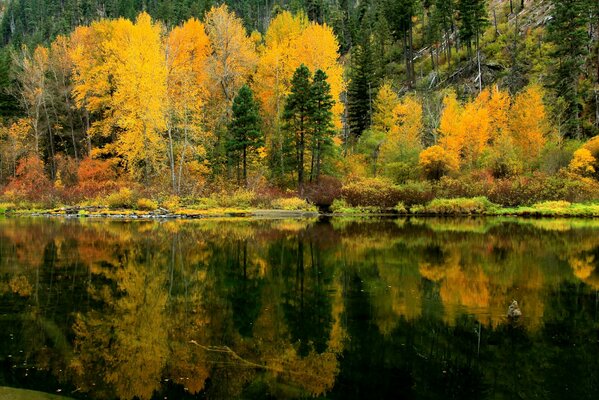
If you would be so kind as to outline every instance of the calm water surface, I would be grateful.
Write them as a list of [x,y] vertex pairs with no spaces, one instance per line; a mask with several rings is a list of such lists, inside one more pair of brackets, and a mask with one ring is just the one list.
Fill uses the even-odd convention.
[[[599,220],[429,219],[391,220],[280,220],[128,221],[0,218],[0,386],[32,389],[82,399],[228,399],[232,398],[429,399],[599,399]],[[523,314],[516,322],[505,317],[512,299],[518,300]]]

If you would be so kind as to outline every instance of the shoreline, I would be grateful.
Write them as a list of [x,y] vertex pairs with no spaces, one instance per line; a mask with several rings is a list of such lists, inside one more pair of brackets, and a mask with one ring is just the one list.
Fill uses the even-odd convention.
[[525,219],[578,218],[593,219],[599,219],[599,212],[592,211],[558,210],[540,210],[529,207],[503,208],[497,210],[476,212],[398,212],[394,210],[381,211],[359,210],[348,212],[324,212],[297,210],[258,209],[238,210],[240,209],[190,210],[170,212],[162,212],[124,209],[120,210],[103,209],[91,212],[72,212],[63,208],[47,210],[13,210],[2,212],[0,216],[11,217],[28,217],[102,219],[129,220],[179,220],[202,219],[219,219],[223,218],[240,219],[292,219],[325,218],[450,218],[514,217]]

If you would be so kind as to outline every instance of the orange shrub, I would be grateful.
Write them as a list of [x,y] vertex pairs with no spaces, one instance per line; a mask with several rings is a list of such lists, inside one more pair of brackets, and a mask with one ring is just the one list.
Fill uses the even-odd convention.
[[104,160],[94,159],[87,157],[80,162],[77,172],[78,180],[76,191],[80,196],[87,198],[92,198],[101,195],[105,195],[110,192],[115,190],[118,186],[116,173],[113,167],[113,162],[109,160]]
[[19,199],[34,201],[38,201],[49,198],[53,195],[53,185],[46,175],[43,162],[36,156],[30,156],[20,160],[16,170],[16,176],[10,180],[5,189],[5,195]]

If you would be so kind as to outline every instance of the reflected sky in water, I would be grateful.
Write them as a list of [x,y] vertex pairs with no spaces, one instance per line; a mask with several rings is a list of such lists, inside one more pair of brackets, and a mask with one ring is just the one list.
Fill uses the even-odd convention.
[[[536,398],[549,399],[599,399],[599,220],[433,219],[235,220],[148,221],[6,218],[0,220],[0,385],[38,390],[83,399],[303,398],[488,399]],[[518,300],[523,316],[513,321],[505,316],[512,300]]]

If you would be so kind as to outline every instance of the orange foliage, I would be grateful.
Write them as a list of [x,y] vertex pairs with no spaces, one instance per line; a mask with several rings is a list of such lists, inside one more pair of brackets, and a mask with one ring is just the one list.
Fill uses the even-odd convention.
[[47,177],[44,170],[44,163],[36,156],[34,155],[21,159],[16,170],[16,175],[5,188],[5,195],[19,199],[24,199],[37,201],[53,194],[53,187],[52,183]]
[[537,159],[546,141],[549,130],[546,113],[542,98],[543,94],[542,89],[538,86],[534,85],[529,87],[524,91],[517,95],[511,109],[511,113],[510,126],[516,146],[522,154],[523,160],[532,160]]
[[87,157],[80,162],[77,172],[78,178],[78,183],[76,190],[80,195],[86,198],[91,198],[105,194],[117,188],[116,178],[116,173],[113,167],[114,162],[110,160],[104,160],[94,159]]

